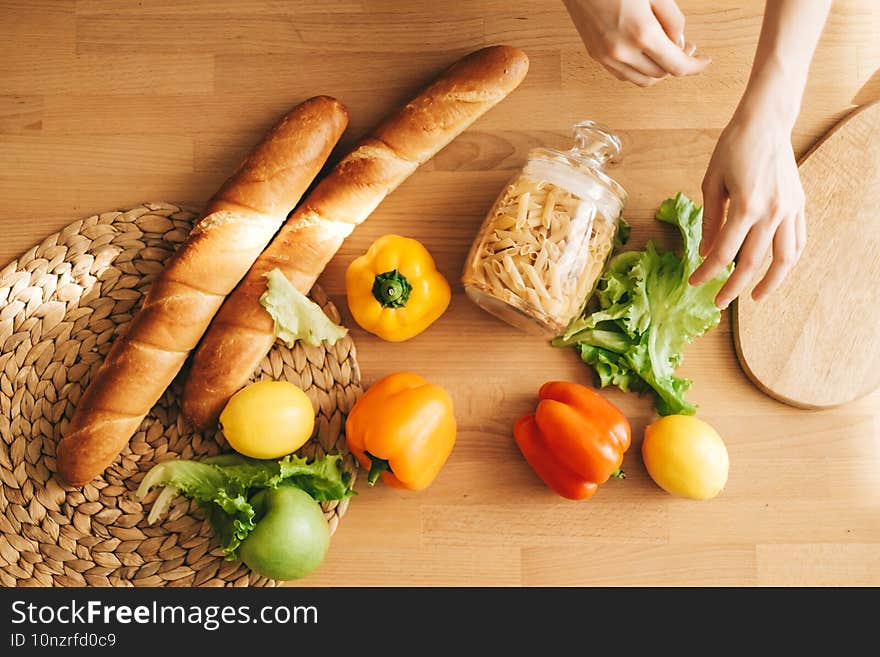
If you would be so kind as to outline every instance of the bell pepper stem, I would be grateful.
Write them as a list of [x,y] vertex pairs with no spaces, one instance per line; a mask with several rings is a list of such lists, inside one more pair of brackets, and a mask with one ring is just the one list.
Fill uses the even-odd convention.
[[386,470],[390,472],[389,461],[374,456],[368,453],[365,454],[371,459],[371,466],[368,475],[368,483],[371,487],[377,482],[381,475]]
[[621,479],[625,479],[626,475],[622,468],[618,468],[618,469],[614,471],[610,476],[616,478]]
[[400,308],[405,306],[413,289],[406,277],[395,269],[377,275],[374,280],[372,291],[374,298],[385,308]]

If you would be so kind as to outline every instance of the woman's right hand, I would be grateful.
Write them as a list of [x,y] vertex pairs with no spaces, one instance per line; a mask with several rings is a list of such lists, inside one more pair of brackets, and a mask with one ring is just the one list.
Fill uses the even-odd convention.
[[627,80],[643,87],[651,86],[669,75],[682,76],[697,74],[704,70],[712,60],[704,56],[694,55],[695,45],[686,43],[684,35],[685,18],[674,0],[563,0],[589,54],[620,80]]

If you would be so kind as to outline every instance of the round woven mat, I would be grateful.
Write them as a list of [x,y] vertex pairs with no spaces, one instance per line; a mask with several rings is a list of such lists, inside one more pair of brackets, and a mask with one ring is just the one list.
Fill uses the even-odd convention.
[[[179,376],[148,416],[119,458],[101,477],[78,489],[61,485],[55,477],[55,447],[80,396],[117,335],[122,334],[150,283],[179,243],[186,238],[196,214],[166,203],[150,203],[122,212],[111,212],[74,222],[0,270],[0,542],[0,583],[6,586],[166,586],[264,586],[276,583],[258,576],[238,561],[226,562],[196,504],[180,496],[164,519],[148,526],[144,507],[133,495],[144,474],[159,460],[206,456],[229,450],[215,430],[197,434],[181,420],[178,404],[182,383]],[[344,449],[344,417],[361,391],[354,343],[349,336],[327,349],[299,345],[293,351],[277,343],[253,378],[287,379],[304,388],[318,412],[314,437],[300,452],[309,456]],[[322,505],[332,532],[347,508],[347,500]],[[317,285],[310,296],[338,323],[340,314]],[[355,460],[347,454],[343,466],[354,474]],[[157,496],[154,490],[145,507]]]

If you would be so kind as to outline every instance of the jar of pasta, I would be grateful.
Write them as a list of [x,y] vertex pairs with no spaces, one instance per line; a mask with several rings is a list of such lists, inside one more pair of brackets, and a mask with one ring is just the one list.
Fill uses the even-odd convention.
[[575,146],[568,152],[539,147],[530,151],[525,166],[506,186],[492,207],[473,244],[466,262],[462,278],[466,293],[480,307],[513,325],[534,334],[553,335],[561,333],[572,320],[581,314],[612,251],[626,196],[625,190],[601,170],[606,162],[616,159],[621,149],[619,138],[591,121],[583,121],[574,126]]

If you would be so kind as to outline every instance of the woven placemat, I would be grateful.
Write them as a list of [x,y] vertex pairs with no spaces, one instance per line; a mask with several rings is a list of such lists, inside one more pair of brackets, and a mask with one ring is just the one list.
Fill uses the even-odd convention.
[[[197,505],[180,496],[163,520],[148,526],[145,512],[157,491],[142,505],[133,495],[144,474],[159,460],[207,456],[229,450],[215,430],[197,434],[179,416],[180,376],[165,393],[121,455],[101,477],[78,489],[61,485],[55,477],[55,447],[86,385],[107,353],[114,337],[124,331],[147,288],[191,227],[195,213],[166,203],[148,203],[129,210],[110,212],[74,222],[0,270],[0,550],[0,583],[6,586],[224,586],[264,586],[276,583],[256,575],[239,561],[226,561]],[[318,411],[315,436],[300,452],[309,456],[344,449],[344,416],[361,392],[354,343],[348,336],[329,348],[298,345],[292,350],[277,343],[253,377],[289,380],[303,388]],[[332,532],[347,508],[347,500],[322,505]],[[335,323],[340,314],[317,285],[310,294]],[[347,454],[343,466],[354,475],[355,460]]]

